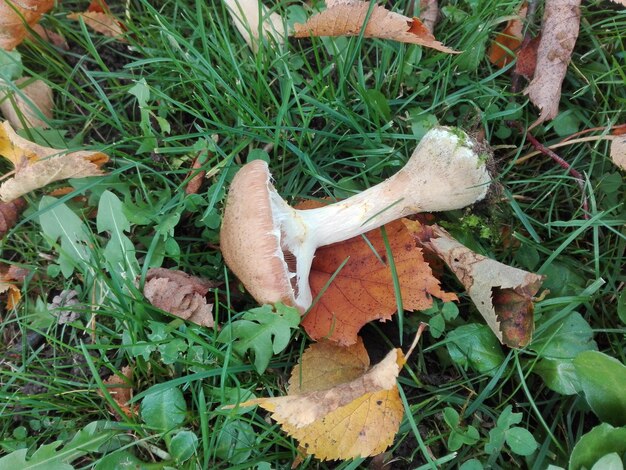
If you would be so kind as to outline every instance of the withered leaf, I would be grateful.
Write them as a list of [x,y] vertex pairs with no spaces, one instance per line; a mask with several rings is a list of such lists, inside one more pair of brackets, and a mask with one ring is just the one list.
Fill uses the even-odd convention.
[[225,3],[237,29],[248,45],[254,52],[258,51],[260,39],[260,35],[267,39],[271,39],[281,45],[284,41],[284,29],[282,17],[274,12],[270,13],[268,9],[258,0],[224,0]]
[[69,178],[76,178],[102,175],[101,165],[108,161],[108,156],[102,152],[90,151],[80,151],[67,153],[63,150],[41,146],[18,136],[6,120],[0,127],[0,154],[12,162],[16,168],[14,177],[5,181],[0,187],[0,200],[9,201],[16,199],[29,192],[43,187],[52,182],[58,181]]
[[614,164],[620,168],[626,171],[626,133],[621,135],[614,135],[610,147],[610,156]]
[[508,21],[503,31],[496,36],[491,45],[488,54],[489,61],[497,67],[502,68],[512,61],[514,58],[509,51],[514,52],[519,48],[523,39],[522,29],[523,31],[523,20],[526,18],[528,7],[525,1],[521,6],[516,17]]
[[125,28],[121,22],[115,17],[109,13],[97,11],[86,11],[82,13],[71,13],[67,15],[67,19],[78,21],[82,20],[89,28],[105,36],[113,38],[120,42],[126,42],[125,36]]
[[21,213],[26,208],[26,202],[22,197],[8,202],[0,202],[0,239],[4,237],[7,233],[16,223]]
[[420,13],[419,17],[425,28],[432,34],[436,25],[439,19],[440,13],[437,0],[420,0]]
[[144,287],[144,295],[152,305],[173,315],[203,326],[210,327],[215,326],[212,314],[212,304],[207,303],[206,296],[210,288],[215,287],[215,284],[207,280],[192,276],[181,271],[162,268],[153,268],[148,270]]
[[[126,366],[121,369],[120,374],[114,374],[104,381],[103,382],[106,387],[108,392],[119,407],[122,413],[128,418],[132,418],[137,415],[137,404],[129,405],[129,401],[132,399],[133,395],[132,379],[133,369],[131,366]],[[121,418],[115,408],[111,407],[111,412]],[[103,392],[98,392],[102,396]]]
[[525,91],[532,103],[540,109],[540,116],[532,125],[530,129],[546,121],[554,118],[558,113],[562,85],[579,32],[580,22],[580,0],[546,0],[540,42],[537,53],[537,63],[534,77]]
[[6,50],[11,50],[21,43],[27,35],[28,30],[27,26],[32,26],[38,22],[43,14],[50,10],[54,5],[54,0],[0,0],[0,47]]
[[[48,127],[47,122],[39,116],[42,115],[48,119],[52,119],[52,113],[54,104],[52,90],[43,80],[33,80],[29,77],[23,77],[15,81],[15,85],[20,88],[19,92],[14,92],[8,83],[0,80],[0,110],[4,116],[15,129],[20,129],[24,128],[24,124],[28,127]],[[25,84],[22,88],[21,84]]]
[[533,329],[533,298],[541,286],[544,276],[539,275],[508,266],[473,252],[450,236],[444,229],[435,225],[432,229],[432,236],[425,245],[442,258],[466,289],[470,297],[490,328],[502,343],[515,348],[523,347],[530,342]]
[[[340,346],[327,343],[322,346],[313,346],[304,353],[301,368],[296,367],[290,383],[297,383],[302,375],[302,384],[308,384],[303,391],[282,397],[254,399],[239,405],[244,406],[258,405],[272,413],[272,417],[286,433],[298,440],[302,450],[322,460],[333,459],[347,459],[375,455],[385,450],[392,442],[402,420],[403,408],[397,386],[397,377],[405,359],[401,349],[391,350],[382,361],[368,370],[351,379],[369,360],[365,351],[359,343],[353,346],[349,354],[345,354]],[[318,376],[318,368],[335,354],[342,357],[341,365],[330,382],[335,384],[328,388],[314,387],[311,375]],[[325,370],[332,370],[332,365],[324,364]],[[345,382],[336,383],[344,373]]]
[[[379,5],[371,6],[369,1],[353,0],[326,1],[328,8],[324,11],[314,15],[304,24],[295,24],[293,36],[297,38],[312,36],[356,36],[360,34],[362,29],[365,24],[364,37],[385,39],[420,45],[448,53],[459,53],[439,42],[418,18],[410,18],[398,13],[392,12]],[[365,23],[371,7],[371,14],[366,24]]]
[[[353,344],[361,327],[370,321],[390,319],[397,309],[397,304],[392,273],[381,231],[377,229],[364,234],[370,244],[361,237],[356,237],[343,242],[319,248],[313,261],[309,281],[314,298],[322,291],[341,264],[348,260],[321,297],[311,308],[301,323],[309,335],[314,339],[326,338],[344,345]],[[431,307],[433,295],[445,301],[456,300],[456,295],[442,291],[439,281],[432,275],[431,268],[424,260],[421,248],[417,247],[414,238],[401,220],[384,225],[399,281],[403,305],[406,310],[422,310]]]
[[527,41],[524,41],[517,53],[517,60],[515,68],[515,73],[524,77],[529,80],[533,77],[535,72],[537,59],[537,50],[542,36],[538,36]]

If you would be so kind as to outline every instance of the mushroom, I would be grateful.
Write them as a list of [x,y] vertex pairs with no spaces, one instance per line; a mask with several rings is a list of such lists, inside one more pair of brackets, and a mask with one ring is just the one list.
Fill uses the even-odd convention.
[[227,198],[220,235],[221,250],[226,263],[255,299],[261,304],[281,302],[298,308],[303,312],[311,306],[312,298],[309,283],[309,275],[316,248],[358,236],[392,221],[415,213],[445,211],[462,208],[484,199],[492,182],[487,167],[487,154],[481,153],[476,142],[457,128],[438,127],[430,130],[423,138],[404,167],[392,177],[350,198],[316,209],[298,210],[289,206],[276,191],[272,184],[267,162],[255,160],[243,166],[234,177]]

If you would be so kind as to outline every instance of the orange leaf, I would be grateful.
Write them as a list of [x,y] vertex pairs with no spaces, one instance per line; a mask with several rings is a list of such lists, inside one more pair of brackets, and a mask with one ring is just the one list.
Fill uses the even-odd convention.
[[[313,15],[306,23],[293,25],[295,32],[293,36],[297,38],[312,36],[359,36],[365,23],[364,37],[385,39],[420,45],[448,53],[459,53],[439,42],[418,18],[412,18],[390,11],[379,5],[370,6],[370,2],[358,0],[328,0],[327,4],[328,8],[323,12]],[[371,8],[371,14],[366,22]]]
[[[332,386],[328,388],[312,386],[313,390],[280,397],[254,399],[238,406],[258,405],[272,413],[272,418],[277,421],[285,432],[299,441],[301,449],[308,454],[314,455],[321,460],[332,459],[345,459],[375,455],[385,450],[392,442],[401,422],[404,410],[397,386],[397,377],[405,359],[401,349],[394,349],[379,363],[360,374],[355,373],[369,363],[369,358],[361,343],[354,346],[347,355],[341,346],[327,343],[323,345],[313,345],[303,354],[301,368],[295,367],[291,382],[296,382],[300,374],[305,377],[304,383],[313,384],[310,379],[313,375],[318,376],[319,368],[328,372],[334,369]],[[334,365],[331,358],[341,356],[341,363]]]
[[534,76],[537,60],[537,50],[542,36],[538,36],[528,41],[523,43],[517,54],[517,61],[515,69],[515,73],[524,77],[529,80]]
[[[376,250],[375,254],[362,237],[356,237],[343,242],[321,248],[316,251],[309,280],[314,298],[319,294],[342,263],[348,260],[321,297],[311,308],[301,323],[313,339],[327,338],[343,345],[353,344],[361,327],[372,320],[389,320],[397,308],[393,279],[381,231],[377,229],[366,233],[366,238]],[[402,221],[398,220],[384,226],[387,235],[399,281],[403,305],[406,310],[423,310],[432,306],[432,295],[448,302],[456,299],[456,294],[444,292],[440,287],[439,282],[432,274],[430,267],[424,260],[422,252]]]
[[54,0],[0,0],[0,48],[7,50],[11,50],[21,43],[27,35],[28,30],[28,26],[32,26],[38,22],[43,14],[50,10],[54,5]]
[[[109,393],[121,410],[124,415],[129,418],[133,418],[137,413],[137,405],[129,405],[128,403],[132,398],[133,394],[132,381],[132,376],[133,370],[131,366],[126,366],[121,369],[121,375],[113,374],[103,382],[106,386]],[[117,410],[112,407],[113,414],[118,414]],[[99,392],[101,396],[103,393]]]
[[513,58],[509,51],[515,52],[521,45],[523,37],[522,33],[523,25],[522,21],[526,18],[528,7],[525,1],[521,6],[516,17],[510,20],[502,32],[498,34],[492,43],[488,55],[490,62],[500,68],[506,66]]

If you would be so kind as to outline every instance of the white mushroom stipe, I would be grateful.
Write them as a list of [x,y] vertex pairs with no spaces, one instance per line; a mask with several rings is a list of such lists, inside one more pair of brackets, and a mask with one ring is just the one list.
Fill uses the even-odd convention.
[[267,164],[258,159],[243,166],[235,176],[229,191],[221,229],[221,249],[226,263],[259,303],[275,303],[279,301],[297,307],[303,312],[311,305],[312,297],[309,285],[309,274],[316,248],[358,236],[392,221],[415,213],[445,211],[462,208],[481,200],[487,195],[491,181],[484,155],[476,149],[476,143],[461,130],[454,128],[439,127],[431,130],[424,136],[407,163],[398,173],[377,185],[345,200],[316,209],[302,210],[293,209],[282,199],[273,186]]

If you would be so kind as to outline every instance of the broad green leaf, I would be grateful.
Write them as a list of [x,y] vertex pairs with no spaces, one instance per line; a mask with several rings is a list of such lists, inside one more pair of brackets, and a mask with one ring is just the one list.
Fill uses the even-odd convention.
[[582,436],[575,446],[571,454],[568,469],[575,470],[590,469],[599,460],[606,455],[614,452],[620,455],[626,455],[626,427],[616,428],[605,422],[594,428],[586,434]]
[[455,429],[458,427],[460,420],[460,416],[456,410],[450,407],[446,407],[443,411],[443,416],[444,420],[448,425],[451,429]]
[[497,422],[497,426],[505,430],[509,429],[512,426],[521,422],[523,415],[522,413],[513,413],[511,405],[507,405],[498,418]]
[[537,449],[539,445],[531,433],[526,429],[519,427],[511,427],[506,433],[506,442],[513,453],[523,456],[527,456],[532,454]]
[[626,324],[626,291],[624,290],[623,289],[619,296],[617,310],[618,317],[619,317],[623,324]]
[[143,78],[137,81],[135,85],[128,90],[128,93],[136,97],[138,103],[140,107],[146,106],[148,101],[150,97],[150,90],[145,79]]
[[483,464],[478,460],[476,459],[472,459],[465,461],[459,468],[459,470],[483,470],[484,468]]
[[532,370],[541,376],[548,388],[558,393],[565,395],[573,395],[580,392],[581,388],[572,359],[541,359]]
[[198,439],[195,433],[187,430],[183,430],[174,435],[171,440],[168,447],[169,453],[175,460],[179,464],[188,460],[196,451],[198,444]]
[[599,459],[590,470],[624,470],[624,465],[621,458],[618,454],[614,452],[606,455]]
[[124,232],[130,231],[131,227],[130,223],[124,214],[123,202],[113,193],[109,191],[104,191],[101,196],[98,207],[97,222],[97,229],[99,233],[109,232],[111,238],[104,250],[105,259],[110,272],[126,272],[130,279],[134,279],[139,272],[139,264],[136,258],[134,245]]
[[0,49],[0,79],[7,81],[12,81],[22,77],[24,73],[21,56],[17,50],[7,51],[1,48]]
[[442,336],[445,330],[445,322],[444,318],[442,314],[437,314],[430,318],[428,322],[428,329],[432,337],[436,339]]
[[504,355],[497,339],[490,330],[488,326],[479,324],[467,324],[459,327],[448,333],[446,345],[453,361],[463,367],[471,367],[479,372],[493,375],[504,359]]
[[[571,312],[563,321],[557,322],[542,330],[540,327],[541,322],[538,323],[536,336],[528,347],[539,354],[540,357],[554,359],[573,359],[578,353],[588,350],[596,350],[597,346],[593,338],[593,331],[587,321],[577,312]],[[549,317],[544,317],[542,321],[549,321]]]
[[69,463],[89,453],[95,452],[114,435],[114,431],[106,428],[106,423],[92,422],[77,432],[71,440],[63,446],[62,440],[41,446],[28,458],[26,449],[19,450],[0,458],[0,470],[71,470],[75,468]]
[[586,399],[594,413],[603,421],[618,426],[626,425],[626,366],[616,359],[603,353],[595,351],[586,351],[579,354],[574,360],[575,369]]
[[87,227],[79,217],[64,204],[59,204],[55,198],[44,196],[41,200],[39,207],[40,212],[39,221],[44,235],[54,247],[60,238],[59,261],[62,273],[66,278],[71,276],[75,268],[84,270],[93,264],[90,252],[87,248],[91,242]]
[[297,309],[277,303],[275,311],[268,305],[252,309],[244,314],[241,320],[235,321],[225,326],[217,339],[219,342],[231,344],[236,353],[243,355],[250,350],[254,352],[254,365],[259,373],[263,373],[269,364],[271,357],[285,349],[291,337],[291,330],[298,327],[300,320],[300,315]]
[[485,445],[484,449],[486,453],[490,454],[494,454],[499,453],[503,446],[505,442],[506,435],[504,430],[499,427],[489,430],[489,441]]
[[141,417],[148,426],[163,431],[168,431],[180,425],[185,421],[187,409],[186,403],[182,393],[177,387],[172,387],[164,390],[152,392],[148,391],[147,395],[143,399],[141,405]]
[[182,339],[178,338],[172,338],[163,344],[159,345],[157,349],[161,355],[162,362],[165,364],[173,364],[178,361],[182,353],[186,351],[188,347],[188,343]]
[[255,446],[256,438],[256,433],[249,423],[239,420],[230,421],[219,427],[217,441],[217,445],[214,451],[217,458],[235,465],[247,462]]
[[146,464],[138,458],[129,450],[119,450],[105,456],[100,460],[96,464],[93,468],[93,470],[109,470],[113,469],[118,470],[122,470],[126,469],[131,470],[138,470],[146,468]]

